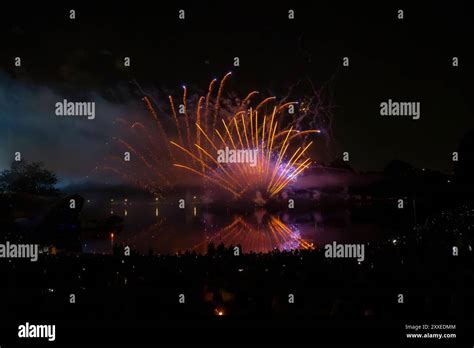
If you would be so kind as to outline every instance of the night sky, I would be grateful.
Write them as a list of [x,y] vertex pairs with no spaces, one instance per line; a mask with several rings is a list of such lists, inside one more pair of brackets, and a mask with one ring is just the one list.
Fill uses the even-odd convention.
[[[339,4],[311,4],[307,1],[260,5],[253,2],[223,2],[163,5],[147,2],[128,4],[114,3],[90,6],[76,4],[10,8],[0,11],[0,169],[8,167],[15,151],[21,151],[26,160],[42,161],[65,182],[83,179],[100,161],[106,150],[105,144],[112,135],[110,124],[117,117],[129,118],[146,112],[130,82],[135,79],[146,90],[168,90],[179,96],[182,84],[205,90],[212,77],[220,78],[231,69],[234,73],[228,88],[243,94],[255,88],[269,95],[283,96],[297,81],[310,79],[316,87],[326,86],[334,101],[335,139],[340,151],[350,151],[352,167],[363,170],[382,170],[391,159],[401,159],[415,166],[448,172],[452,170],[451,156],[463,134],[474,127],[472,89],[474,57],[471,52],[474,24],[471,12],[461,2],[447,6],[398,2],[381,5]],[[58,119],[54,114],[54,103],[65,98],[95,100],[98,114],[93,122],[83,119]],[[384,118],[379,115],[379,104],[386,99],[421,102],[421,118],[415,121],[409,118]],[[122,62],[124,56],[131,56],[133,66],[124,69]],[[178,21],[178,9],[186,9],[186,21]],[[13,67],[15,56],[22,57],[22,68]],[[287,20],[288,9],[295,9],[295,21]],[[343,56],[350,57],[350,67],[342,67]],[[69,20],[69,9],[76,9],[76,20]],[[397,20],[397,9],[404,9],[404,20]],[[459,67],[452,67],[452,56],[459,57]],[[233,67],[234,56],[240,57],[240,67]]]

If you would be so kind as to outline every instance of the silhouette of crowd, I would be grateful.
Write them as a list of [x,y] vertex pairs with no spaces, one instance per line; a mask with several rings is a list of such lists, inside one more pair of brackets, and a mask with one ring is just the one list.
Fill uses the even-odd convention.
[[[242,319],[255,319],[278,320],[283,317],[304,320],[422,320],[441,318],[448,321],[472,320],[474,312],[473,290],[474,282],[472,229],[474,225],[474,209],[468,205],[442,212],[403,236],[366,245],[365,261],[359,262],[355,259],[330,259],[325,257],[323,247],[310,250],[278,251],[262,254],[247,252],[235,256],[233,246],[209,245],[205,255],[190,252],[168,255],[153,254],[141,255],[133,251],[125,257],[123,246],[115,246],[113,255],[65,254],[43,256],[35,263],[25,260],[0,260],[1,283],[0,292],[1,309],[10,314],[9,320],[76,321],[103,321],[142,322],[148,320],[201,319],[223,316]],[[70,302],[70,295],[74,293],[75,303]],[[403,295],[402,304],[399,295]]]

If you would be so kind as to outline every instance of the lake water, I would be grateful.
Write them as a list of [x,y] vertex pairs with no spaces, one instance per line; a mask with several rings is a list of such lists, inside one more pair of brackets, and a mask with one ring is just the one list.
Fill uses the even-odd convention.
[[212,241],[216,245],[222,242],[226,245],[241,245],[244,252],[268,252],[276,248],[282,250],[301,249],[319,246],[336,241],[340,243],[362,243],[384,238],[394,232],[392,227],[394,218],[393,214],[372,209],[361,218],[360,213],[352,208],[339,208],[315,209],[309,212],[301,213],[282,212],[278,213],[270,213],[261,208],[243,215],[234,213],[230,210],[225,213],[214,213],[204,206],[196,205],[187,206],[186,209],[178,209],[177,205],[161,204],[154,202],[122,202],[106,204],[86,204],[82,214],[83,221],[94,219],[102,220],[110,216],[116,215],[122,217],[124,221],[122,231],[112,230],[101,232],[99,236],[83,233],[82,240],[83,251],[87,253],[111,253],[114,243],[123,244],[143,253],[148,253],[151,248],[156,253],[175,253],[180,251],[193,250],[197,252],[205,252],[208,243]]

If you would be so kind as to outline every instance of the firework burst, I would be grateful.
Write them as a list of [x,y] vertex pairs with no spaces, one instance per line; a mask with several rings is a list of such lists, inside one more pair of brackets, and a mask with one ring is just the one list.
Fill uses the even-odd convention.
[[[314,162],[307,155],[312,143],[307,137],[320,132],[316,129],[298,130],[302,117],[293,115],[298,107],[299,102],[276,101],[276,97],[268,97],[258,102],[254,101],[260,92],[252,91],[242,99],[235,97],[223,97],[225,83],[232,74],[228,72],[220,82],[212,80],[205,96],[188,96],[187,88],[183,86],[183,99],[177,102],[170,96],[164,110],[159,109],[159,104],[147,95],[142,99],[151,115],[151,120],[147,124],[140,122],[128,123],[124,120],[119,120],[139,136],[139,141],[131,142],[119,137],[115,139],[119,145],[127,150],[136,158],[144,170],[137,170],[136,163],[126,171],[123,162],[121,168],[113,166],[106,167],[152,191],[161,191],[187,178],[199,177],[239,198],[250,192],[259,191],[267,197],[274,197]],[[254,151],[256,158],[255,166],[248,163],[223,163],[219,161],[216,154],[223,149],[230,149],[234,151]]]

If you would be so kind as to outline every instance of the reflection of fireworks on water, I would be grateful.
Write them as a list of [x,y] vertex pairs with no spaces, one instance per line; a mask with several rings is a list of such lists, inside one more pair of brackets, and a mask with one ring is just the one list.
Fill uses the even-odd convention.
[[[307,136],[320,131],[314,129],[302,130],[300,123],[307,114],[308,109],[307,105],[298,109],[298,102],[287,102],[286,98],[275,104],[275,97],[269,97],[252,106],[252,101],[259,94],[254,90],[244,98],[223,98],[223,87],[231,73],[227,73],[216,88],[216,80],[211,81],[206,96],[189,97],[185,85],[182,101],[178,103],[169,95],[169,110],[162,110],[147,95],[143,99],[152,117],[148,122],[139,122],[131,123],[121,120],[140,139],[133,141],[116,138],[117,144],[130,153],[131,159],[128,164],[119,155],[114,158],[116,165],[104,167],[153,192],[159,192],[171,187],[178,183],[187,183],[189,178],[200,177],[230,193],[237,198],[248,192],[259,190],[269,197],[275,196],[313,162],[307,155],[312,142],[307,142]],[[247,163],[220,163],[217,159],[217,151],[226,148],[236,151],[256,150],[256,166],[251,166]],[[288,110],[296,110],[301,113],[297,116]],[[215,89],[218,95],[213,96]]]
[[206,241],[195,246],[194,249],[200,250],[204,250],[209,242],[216,244],[222,243],[227,246],[232,245],[240,245],[244,252],[252,251],[266,253],[275,249],[282,250],[309,249],[313,249],[313,244],[300,237],[299,230],[295,227],[286,225],[278,218],[274,216],[270,216],[261,223],[257,224],[247,222],[243,217],[237,215],[232,223],[218,231],[218,232]]

